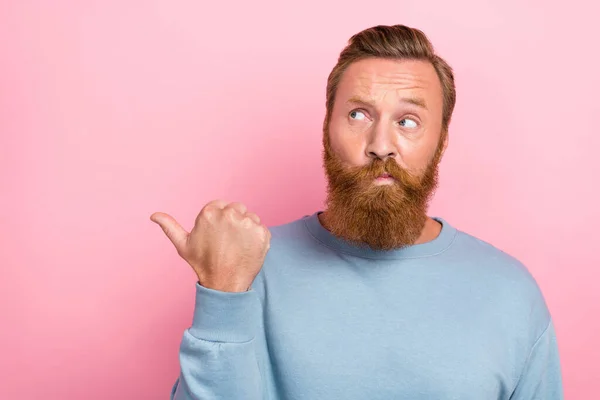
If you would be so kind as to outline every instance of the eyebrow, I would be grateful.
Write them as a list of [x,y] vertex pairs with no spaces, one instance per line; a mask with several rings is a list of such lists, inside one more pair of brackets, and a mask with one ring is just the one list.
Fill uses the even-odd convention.
[[[417,97],[405,97],[401,98],[401,103],[406,103],[414,105],[425,110],[429,110],[428,109],[425,102],[423,98]],[[346,103],[351,104],[356,104],[370,107],[374,107],[374,103],[368,99],[364,99],[359,96],[353,96],[348,99]]]

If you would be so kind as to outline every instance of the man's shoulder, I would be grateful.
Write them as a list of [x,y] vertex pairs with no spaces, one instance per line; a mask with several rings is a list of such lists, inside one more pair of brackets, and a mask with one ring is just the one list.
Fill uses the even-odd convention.
[[272,225],[271,224],[268,228],[271,233],[273,239],[278,242],[283,241],[283,242],[296,240],[300,236],[306,235],[306,228],[305,221],[310,215],[306,215],[299,218],[296,218],[288,222]]
[[473,282],[482,285],[482,289],[494,295],[499,303],[513,309],[529,313],[530,317],[538,319],[541,325],[545,325],[549,318],[549,314],[545,300],[539,285],[529,268],[517,257],[482,239],[463,231],[457,231],[455,242],[452,247],[450,257],[462,260]]
[[305,215],[300,217],[296,217],[288,222],[268,226],[271,236],[270,248],[269,253],[272,255],[287,254],[297,252],[303,252],[310,248],[318,247],[319,243],[311,234],[307,226],[307,221],[312,215]]
[[302,257],[306,257],[309,249],[315,246],[316,242],[307,229],[305,220],[309,215],[294,219],[289,222],[269,225],[268,228],[271,234],[270,247],[267,253],[262,267],[253,286],[261,293],[262,288],[268,280],[275,282],[285,276],[291,265],[298,263]]
[[500,266],[513,268],[521,272],[527,269],[520,260],[508,252],[485,240],[470,233],[457,229],[455,241],[453,246],[455,251],[464,252],[465,256],[478,261],[484,260],[496,262]]

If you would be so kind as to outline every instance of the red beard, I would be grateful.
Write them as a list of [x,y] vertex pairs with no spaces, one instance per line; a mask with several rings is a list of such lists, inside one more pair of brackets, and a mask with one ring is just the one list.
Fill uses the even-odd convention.
[[[421,234],[427,220],[427,211],[430,200],[438,184],[438,167],[443,151],[444,136],[441,138],[434,157],[421,175],[414,176],[398,165],[394,159],[389,158],[385,161],[376,158],[370,165],[359,167],[346,167],[330,148],[327,132],[324,136],[324,165],[328,181],[326,220],[326,226],[333,234],[356,244],[365,244],[375,250],[387,250],[400,248],[414,244]],[[395,181],[390,185],[373,185],[374,180],[384,173],[391,175]]]

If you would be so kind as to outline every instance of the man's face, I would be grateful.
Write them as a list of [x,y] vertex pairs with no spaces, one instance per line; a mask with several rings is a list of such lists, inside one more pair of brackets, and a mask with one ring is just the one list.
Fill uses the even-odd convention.
[[416,60],[390,60],[377,58],[358,61],[348,67],[339,83],[329,125],[328,132],[324,132],[325,166],[329,185],[327,215],[328,228],[335,234],[349,240],[369,244],[372,248],[385,249],[396,248],[411,244],[419,237],[425,223],[428,202],[437,184],[437,167],[447,143],[447,136],[442,134],[443,93],[439,79],[431,62]]

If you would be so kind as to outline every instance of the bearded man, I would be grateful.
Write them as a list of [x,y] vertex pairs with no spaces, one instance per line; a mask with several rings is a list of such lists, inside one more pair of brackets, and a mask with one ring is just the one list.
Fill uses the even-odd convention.
[[160,225],[181,256],[197,273],[195,310],[191,326],[184,333],[180,351],[181,371],[171,394],[171,399],[261,399],[366,399],[557,400],[563,398],[560,365],[553,322],[540,289],[527,269],[516,259],[485,242],[459,230],[442,218],[427,216],[428,205],[438,182],[438,166],[448,143],[450,122],[456,97],[452,68],[436,53],[423,31],[401,25],[369,28],[352,36],[328,78],[323,140],[328,192],[325,209],[287,224],[268,228],[241,203],[217,200],[205,205],[188,233],[169,214],[155,213],[150,218]]

